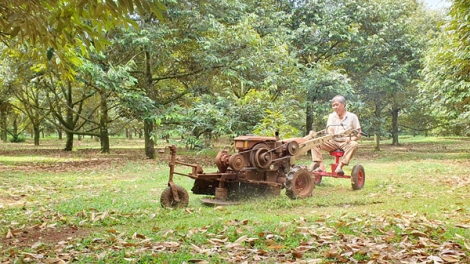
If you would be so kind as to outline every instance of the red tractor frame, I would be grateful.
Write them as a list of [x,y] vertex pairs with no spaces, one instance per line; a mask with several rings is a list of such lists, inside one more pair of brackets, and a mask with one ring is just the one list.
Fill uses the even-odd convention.
[[[343,155],[344,151],[340,149],[329,152],[330,155],[335,157],[335,163],[330,164],[331,166],[331,172],[322,172],[324,171],[317,172],[313,171],[312,173],[314,178],[315,185],[319,185],[321,182],[323,177],[344,178],[351,179],[352,190],[358,190],[362,189],[365,183],[365,172],[363,166],[359,164],[355,165],[351,171],[351,175],[339,174],[335,172],[338,165],[339,165],[340,159]],[[316,169],[314,166],[313,170]]]

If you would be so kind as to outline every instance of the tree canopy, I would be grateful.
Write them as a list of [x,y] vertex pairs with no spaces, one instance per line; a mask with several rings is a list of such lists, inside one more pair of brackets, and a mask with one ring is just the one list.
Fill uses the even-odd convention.
[[[0,5],[0,39],[8,45],[23,45],[32,48],[38,56],[50,60],[55,52],[64,60],[66,53],[75,52],[77,46],[83,54],[87,52],[86,46],[93,46],[98,49],[103,49],[105,44],[111,44],[104,33],[113,28],[120,27],[138,26],[137,19],[139,15],[151,14],[156,19],[162,19],[166,8],[160,1],[138,0],[121,0],[117,1],[111,0],[42,0],[38,1],[18,0],[1,0]],[[32,47],[39,47],[37,50]],[[27,53],[32,54],[31,50]]]

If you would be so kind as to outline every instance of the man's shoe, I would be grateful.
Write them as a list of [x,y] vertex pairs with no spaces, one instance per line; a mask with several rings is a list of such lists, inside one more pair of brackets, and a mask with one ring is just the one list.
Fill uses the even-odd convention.
[[321,172],[324,170],[321,170],[321,163],[319,162],[312,162],[309,167],[308,169],[313,172]]
[[320,167],[318,167],[313,170],[311,171],[313,172],[317,172],[318,173],[323,172]]
[[334,172],[336,172],[336,174],[340,175],[344,175],[345,174],[343,170],[342,169],[338,169]]

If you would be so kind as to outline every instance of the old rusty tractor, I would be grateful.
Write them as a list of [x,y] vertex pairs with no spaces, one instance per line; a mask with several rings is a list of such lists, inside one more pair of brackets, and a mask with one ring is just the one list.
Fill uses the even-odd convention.
[[[268,137],[251,135],[239,136],[234,139],[234,147],[237,153],[229,154],[225,148],[219,152],[215,158],[215,165],[219,168],[217,172],[206,173],[199,164],[189,164],[177,160],[177,147],[173,145],[169,147],[171,158],[169,165],[170,169],[168,187],[162,192],[160,202],[163,207],[186,207],[189,202],[188,192],[182,187],[174,183],[174,175],[180,175],[187,176],[195,181],[191,190],[195,194],[212,196],[201,200],[204,204],[217,204],[221,205],[237,203],[238,198],[254,195],[263,194],[279,195],[282,189],[286,189],[285,193],[289,198],[296,199],[310,197],[315,186],[315,181],[321,180],[321,176],[336,176],[324,174],[319,175],[313,173],[305,166],[295,164],[296,159],[312,148],[328,140],[338,137],[351,136],[357,134],[357,130],[349,129],[339,134],[324,134],[325,130],[317,132],[313,131],[303,138],[293,138],[281,140],[278,134],[274,137]],[[176,165],[180,165],[191,169],[189,173],[176,172]],[[362,180],[365,177],[362,166],[356,164],[360,167]]]

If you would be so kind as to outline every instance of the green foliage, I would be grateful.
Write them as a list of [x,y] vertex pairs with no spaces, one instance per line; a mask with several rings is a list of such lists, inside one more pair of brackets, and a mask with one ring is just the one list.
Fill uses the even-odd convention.
[[[301,136],[299,132],[303,124],[303,111],[297,102],[291,97],[289,101],[289,95],[285,93],[282,100],[273,101],[270,93],[266,91],[261,91],[251,90],[242,98],[227,98],[219,96],[214,97],[206,95],[201,97],[196,101],[188,109],[179,109],[173,108],[167,112],[164,123],[180,123],[172,133],[177,132],[184,135],[187,145],[193,147],[197,145],[204,147],[210,146],[213,139],[216,139],[223,135],[235,136],[255,133],[261,135],[274,136],[275,132],[280,132],[283,137]],[[175,114],[179,111],[184,111],[185,115]],[[205,138],[204,142],[200,140],[201,136]]]
[[468,34],[468,5],[467,1],[454,1],[450,14],[451,20],[443,20],[440,27],[432,32],[430,39],[430,43],[424,59],[423,80],[421,84],[422,94],[422,102],[428,103],[428,110],[436,120],[431,129],[432,133],[468,135],[470,131],[468,130],[469,124],[470,110],[469,106],[470,100],[470,88],[468,75],[469,71],[468,48],[469,39]]
[[27,42],[33,46],[38,45],[48,50],[46,59],[50,60],[53,49],[60,53],[73,52],[76,46],[86,46],[93,45],[99,49],[103,48],[105,44],[110,44],[108,40],[103,37],[102,33],[118,26],[128,27],[129,25],[138,26],[132,15],[137,14],[141,15],[152,13],[159,19],[163,19],[163,13],[166,7],[159,1],[126,0],[122,1],[103,1],[93,0],[89,1],[75,0],[49,0],[38,2],[31,2],[22,0],[2,1],[2,15],[0,19],[4,39],[17,39],[21,43]]
[[284,137],[288,138],[300,135],[299,130],[291,127],[288,125],[288,121],[291,118],[295,118],[295,116],[287,116],[279,110],[275,111],[268,109],[264,113],[265,115],[259,124],[255,128],[254,133],[261,135],[275,135],[276,132],[280,132]]
[[254,133],[259,135],[270,136],[274,136],[276,132],[279,132],[280,136],[284,138],[298,137],[303,135],[301,133],[304,120],[304,113],[301,107],[296,100],[287,94],[283,95],[281,100],[273,102],[269,102],[269,98],[267,97],[267,93],[252,93],[252,98],[257,97],[262,101],[268,102],[264,111],[260,110],[263,114],[261,118],[254,127]]
[[[450,10],[450,14],[452,18],[449,22],[448,28],[449,32],[453,33],[451,37],[452,45],[455,49],[455,52],[450,65],[454,68],[453,77],[458,80],[469,82],[470,80],[470,58],[469,60],[470,32],[469,19],[470,13],[470,2],[463,0],[454,0]],[[459,90],[464,87],[460,87],[456,89]]]

